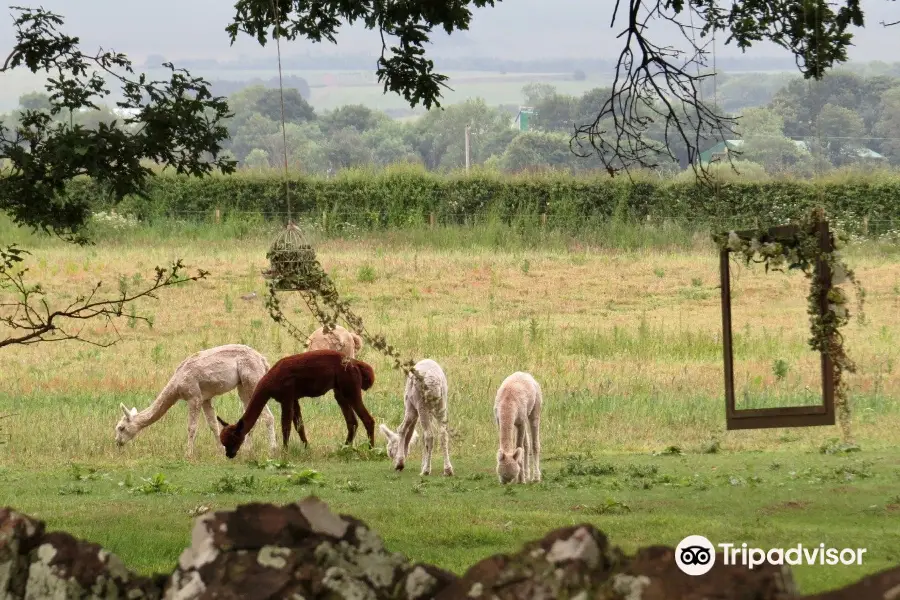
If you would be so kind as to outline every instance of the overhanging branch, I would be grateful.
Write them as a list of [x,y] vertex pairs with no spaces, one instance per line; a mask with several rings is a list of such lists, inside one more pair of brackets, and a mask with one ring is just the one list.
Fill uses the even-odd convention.
[[[185,269],[180,258],[167,269],[157,267],[154,279],[149,286],[142,290],[130,293],[122,282],[118,298],[95,299],[102,284],[98,282],[88,295],[79,296],[64,308],[51,309],[42,286],[26,284],[25,277],[28,269],[19,268],[27,252],[13,245],[0,249],[0,324],[10,331],[7,337],[0,340],[0,348],[13,345],[28,345],[43,342],[75,340],[102,347],[108,347],[118,342],[122,338],[113,319],[124,316],[132,320],[145,322],[152,326],[152,319],[133,313],[125,316],[124,308],[140,298],[157,298],[155,292],[161,289],[206,278],[208,272],[201,270],[194,276],[184,276]],[[114,331],[113,341],[99,342],[88,339],[82,336],[86,322],[98,318]]]

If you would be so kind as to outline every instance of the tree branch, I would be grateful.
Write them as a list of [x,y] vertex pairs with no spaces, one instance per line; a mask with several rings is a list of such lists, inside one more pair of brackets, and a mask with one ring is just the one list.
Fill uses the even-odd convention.
[[[24,281],[28,268],[20,268],[24,254],[31,254],[15,245],[0,249],[0,291],[12,296],[8,299],[0,296],[0,322],[13,333],[0,340],[0,348],[13,345],[27,345],[42,342],[76,340],[101,347],[108,347],[122,339],[113,319],[123,317],[124,307],[142,298],[158,299],[155,292],[161,289],[206,278],[209,273],[200,269],[196,275],[187,276],[181,260],[177,260],[167,269],[156,267],[155,277],[148,287],[139,291],[130,292],[120,283],[120,294],[117,298],[95,299],[103,283],[97,283],[88,295],[78,297],[66,307],[53,310],[48,306],[43,288],[39,285],[29,285]],[[67,328],[66,322],[83,322],[98,318],[113,329],[114,339],[108,342],[93,341],[83,337],[84,324],[76,332]],[[131,313],[127,318],[152,325],[152,318]]]
[[[7,211],[15,223],[50,232],[77,243],[87,243],[80,233],[91,212],[86,199],[66,196],[66,185],[75,177],[86,174],[106,188],[114,202],[130,194],[144,194],[153,171],[142,163],[146,159],[164,167],[173,167],[179,174],[206,175],[217,169],[227,174],[235,170],[236,162],[224,156],[222,143],[229,137],[223,121],[232,116],[224,98],[211,96],[208,82],[168,63],[162,65],[172,71],[170,81],[148,81],[143,73],[137,77],[126,55],[101,49],[92,55],[79,50],[79,39],[56,31],[63,18],[42,9],[12,7],[20,13],[14,20],[17,43],[2,65],[1,74],[22,66],[34,73],[46,71],[50,110],[23,110],[13,132],[0,123],[0,159],[6,159],[10,169],[0,180],[0,210]],[[135,113],[122,119],[121,128],[117,120],[89,129],[55,119],[59,113],[98,108],[97,101],[110,94],[105,76],[121,85],[124,99],[115,105]]]

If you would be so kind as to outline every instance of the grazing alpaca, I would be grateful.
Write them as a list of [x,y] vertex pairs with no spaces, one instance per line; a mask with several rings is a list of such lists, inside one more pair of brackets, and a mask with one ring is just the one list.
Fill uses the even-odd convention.
[[[506,484],[515,481],[519,483],[541,480],[540,465],[540,437],[539,433],[542,402],[542,389],[532,375],[522,372],[516,372],[506,378],[497,391],[494,408],[495,421],[498,426],[500,446],[497,453],[497,466],[496,471],[501,484]],[[530,455],[533,451],[533,477],[530,477]]]
[[[231,344],[216,347],[198,352],[188,357],[179,365],[167,384],[149,407],[139,412],[134,407],[129,411],[124,404],[119,404],[124,414],[115,427],[115,441],[120,447],[132,439],[143,429],[157,421],[181,398],[188,403],[188,441],[186,455],[191,458],[201,410],[218,441],[219,428],[211,401],[213,397],[227,393],[236,388],[241,401],[245,408],[249,405],[254,388],[269,369],[268,361],[257,351],[245,345]],[[263,416],[267,429],[271,450],[276,448],[274,416],[268,407]]]
[[333,329],[326,334],[323,326],[312,333],[306,340],[306,351],[312,351],[324,349],[329,349],[337,351],[351,358],[355,358],[362,347],[363,341],[359,335],[346,329],[338,324]]
[[413,368],[423,376],[425,390],[421,389],[420,385],[413,373],[407,375],[404,404],[405,411],[403,420],[396,433],[392,431],[383,423],[379,428],[387,439],[387,454],[394,462],[394,468],[399,471],[403,470],[409,447],[417,437],[415,430],[417,419],[421,419],[421,424],[424,434],[424,445],[421,475],[430,475],[434,438],[433,431],[434,425],[439,425],[440,440],[444,462],[444,475],[453,476],[453,468],[450,461],[447,405],[448,387],[446,376],[439,364],[430,359],[422,359]]
[[286,357],[276,362],[256,386],[251,401],[241,418],[235,424],[230,425],[217,416],[219,423],[224,427],[219,434],[220,441],[225,448],[227,458],[234,458],[245,437],[251,430],[270,399],[276,400],[281,406],[283,445],[287,446],[292,422],[303,443],[308,446],[305,430],[299,404],[299,397],[319,397],[332,390],[345,418],[348,434],[345,445],[352,444],[358,425],[356,414],[363,421],[371,446],[374,447],[374,420],[362,403],[362,391],[370,389],[376,379],[372,367],[364,362],[348,358],[335,350],[316,350]]

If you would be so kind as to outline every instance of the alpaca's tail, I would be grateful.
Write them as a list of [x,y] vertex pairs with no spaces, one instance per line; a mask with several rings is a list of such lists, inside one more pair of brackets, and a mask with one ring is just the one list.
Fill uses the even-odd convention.
[[354,364],[361,377],[361,388],[365,391],[369,390],[373,385],[375,381],[375,376],[373,368],[368,364],[362,361],[356,360]]
[[358,352],[362,349],[363,342],[362,338],[355,332],[351,332],[351,335],[356,352]]

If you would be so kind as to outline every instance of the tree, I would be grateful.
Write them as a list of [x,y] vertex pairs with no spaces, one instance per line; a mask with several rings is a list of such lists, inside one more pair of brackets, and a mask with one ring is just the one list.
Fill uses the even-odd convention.
[[576,98],[567,94],[551,93],[543,96],[533,105],[537,113],[534,123],[536,129],[547,131],[572,132],[574,127],[578,102]]
[[362,134],[363,141],[372,152],[372,159],[375,164],[382,167],[397,163],[421,163],[421,159],[407,140],[404,135],[410,127],[400,122],[388,119],[381,122],[377,128],[371,129]]
[[861,116],[849,109],[829,103],[825,105],[819,113],[816,122],[817,130],[824,139],[822,140],[831,161],[836,166],[841,166],[853,162],[855,158],[853,150],[860,147],[860,138],[865,135],[865,126]]
[[259,147],[267,151],[272,165],[282,169],[284,164],[285,138],[287,143],[287,156],[289,169],[309,174],[324,173],[328,165],[322,149],[326,141],[318,125],[314,123],[287,123],[283,134],[280,128],[280,124],[275,124],[275,131],[264,137]]
[[427,113],[412,126],[409,135],[409,142],[419,153],[427,169],[443,168],[448,170],[460,168],[465,165],[465,130],[468,125],[470,129],[470,159],[473,165],[481,163],[494,153],[501,153],[514,134],[511,125],[511,121],[505,111],[487,105],[481,98],[454,105],[442,110],[432,110]]
[[319,121],[324,134],[328,135],[345,128],[352,128],[360,134],[376,127],[388,117],[383,113],[377,112],[361,104],[342,106],[324,115]]
[[[799,4],[790,0],[751,0],[722,5],[715,0],[629,1],[623,4],[616,3],[610,26],[614,28],[619,17],[626,21],[619,36],[624,46],[618,57],[611,93],[595,114],[594,121],[579,128],[575,135],[595,149],[611,173],[636,166],[654,166],[661,150],[658,143],[645,135],[651,123],[661,124],[664,138],[677,137],[685,144],[690,164],[695,165],[707,137],[730,133],[736,121],[707,104],[699,95],[699,85],[712,74],[699,74],[709,55],[710,38],[717,35],[745,51],[756,43],[769,41],[793,53],[804,79],[819,79],[835,64],[846,62],[853,35],[848,28],[865,26],[859,0],[846,0],[836,8],[826,0],[811,0]],[[425,47],[434,28],[443,28],[447,34],[468,29],[472,15],[470,7],[494,6],[496,0],[441,0],[399,3],[360,3],[343,0],[237,0],[232,23],[226,27],[233,43],[241,31],[265,44],[271,35],[291,40],[301,36],[316,41],[336,42],[335,34],[342,25],[360,22],[381,34],[382,51],[376,72],[385,89],[402,95],[411,105],[440,106],[441,87],[446,87],[447,76],[434,72],[433,62],[425,57]],[[674,23],[683,35],[689,48],[681,50],[678,44],[658,45],[651,40],[652,19]],[[387,39],[397,40],[388,48]]]
[[515,137],[506,149],[499,162],[504,170],[515,172],[543,167],[562,168],[569,169],[574,158],[569,148],[569,136],[558,132],[529,131],[521,133]]
[[39,92],[30,92],[20,96],[19,101],[19,105],[22,109],[40,111],[49,111],[51,107],[50,97],[46,94]]
[[[0,68],[1,75],[23,66],[33,73],[48,72],[49,107],[24,108],[14,126],[0,123],[0,163],[5,164],[0,179],[0,209],[8,213],[16,224],[56,235],[68,241],[84,244],[90,242],[83,232],[92,208],[86,198],[66,195],[66,185],[77,176],[88,176],[106,188],[113,201],[121,200],[126,194],[145,194],[147,179],[154,174],[144,161],[175,169],[179,173],[203,176],[216,169],[232,173],[235,161],[220,156],[228,132],[221,122],[229,115],[226,102],[208,93],[207,82],[167,64],[172,73],[169,81],[148,81],[144,75],[135,78],[130,62],[125,55],[105,52],[90,55],[79,50],[79,39],[57,32],[63,18],[46,10],[14,8],[19,14],[15,18],[16,44]],[[206,271],[186,278],[181,259],[174,262],[169,269],[157,268],[155,280],[146,289],[132,292],[120,283],[119,294],[108,299],[98,298],[99,283],[88,296],[81,296],[59,308],[51,308],[42,286],[26,283],[27,268],[22,267],[28,253],[12,244],[0,250],[0,321],[13,332],[0,342],[0,346],[82,338],[79,324],[94,319],[109,320],[122,316],[125,307],[141,297],[153,297],[158,289],[205,277]],[[94,129],[56,119],[61,112],[75,113],[82,109],[99,109],[95,101],[109,94],[104,76],[121,84],[124,98],[117,106],[134,111],[135,116],[122,119],[123,126],[101,122]],[[132,313],[129,318],[147,320]]]
[[[283,89],[283,96],[284,116],[285,122],[300,123],[316,120],[316,115],[314,109],[301,95],[297,89]],[[281,122],[282,116],[282,98],[280,89],[266,89],[258,98],[255,105],[255,110],[273,121]]]
[[266,117],[257,112],[247,113],[237,115],[241,124],[233,131],[230,148],[240,161],[244,161],[250,152],[256,148],[263,148],[269,138],[275,134],[279,134],[280,140],[280,123]]
[[324,152],[332,169],[337,170],[368,165],[372,162],[372,151],[365,144],[359,131],[350,127],[345,127],[334,132],[324,144]]
[[892,164],[900,164],[900,86],[885,91],[881,96],[880,117],[873,130],[876,136],[884,138],[881,143],[881,151],[890,158]]
[[525,85],[522,89],[522,93],[527,106],[534,107],[542,102],[546,98],[557,94],[557,88],[550,84],[534,82]]
[[269,154],[266,150],[259,148],[253,148],[246,156],[243,162],[245,167],[256,170],[261,170],[269,168],[271,166],[269,158]]
[[739,122],[739,132],[744,142],[743,146],[740,150],[740,159],[762,165],[768,173],[772,174],[793,168],[807,158],[809,153],[798,147],[797,143],[784,135],[784,120],[780,115],[771,109],[763,108],[755,108],[746,110]]

